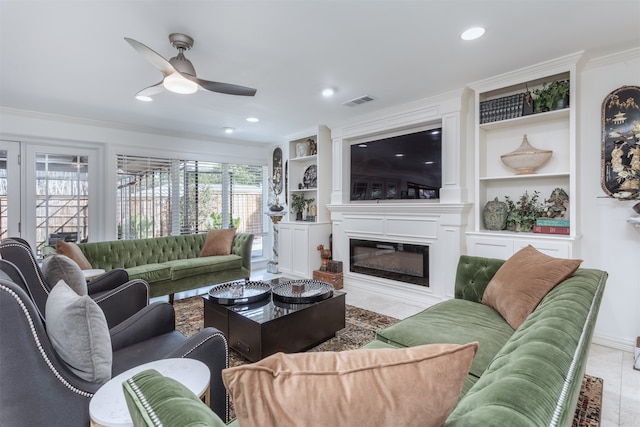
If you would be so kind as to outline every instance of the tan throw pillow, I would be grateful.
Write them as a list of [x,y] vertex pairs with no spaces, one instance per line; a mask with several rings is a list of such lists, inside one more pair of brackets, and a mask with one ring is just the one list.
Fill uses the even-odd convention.
[[411,426],[442,426],[456,402],[479,344],[475,342],[463,345],[449,344],[432,344],[399,349],[363,349],[339,352],[315,352],[291,354],[277,353],[256,363],[222,370],[224,383],[232,399],[240,425],[268,427],[388,425]]
[[231,249],[236,230],[234,227],[229,229],[222,229],[210,230],[208,233],[200,255],[200,257],[223,255],[228,255],[231,253]]
[[569,259],[555,258],[542,253],[529,245],[516,253],[503,264],[488,284],[483,295],[482,303],[496,310],[514,329],[518,328],[535,309],[548,292],[575,272],[582,262],[582,259]]
[[64,255],[70,258],[75,261],[82,270],[88,270],[93,268],[83,253],[80,249],[75,243],[71,242],[65,242],[59,239],[56,243],[56,252],[59,254]]

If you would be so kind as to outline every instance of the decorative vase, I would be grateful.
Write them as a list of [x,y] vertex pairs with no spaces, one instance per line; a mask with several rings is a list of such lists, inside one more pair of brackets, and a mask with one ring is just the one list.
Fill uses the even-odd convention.
[[516,175],[528,174],[532,174],[535,170],[543,165],[550,159],[553,152],[552,150],[545,150],[534,148],[528,141],[526,133],[521,144],[515,151],[501,155],[501,159],[506,166],[516,170]]
[[508,211],[508,208],[506,203],[498,201],[497,197],[492,201],[487,202],[484,208],[483,215],[484,222],[486,230],[502,230],[506,227],[506,223]]

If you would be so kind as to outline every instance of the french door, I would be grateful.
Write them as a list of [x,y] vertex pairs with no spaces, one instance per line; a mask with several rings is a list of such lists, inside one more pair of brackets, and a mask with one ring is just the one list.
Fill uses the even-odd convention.
[[21,224],[20,220],[21,214],[21,173],[19,164],[20,162],[20,143],[15,141],[0,140],[0,239],[11,237],[20,236],[20,232]]

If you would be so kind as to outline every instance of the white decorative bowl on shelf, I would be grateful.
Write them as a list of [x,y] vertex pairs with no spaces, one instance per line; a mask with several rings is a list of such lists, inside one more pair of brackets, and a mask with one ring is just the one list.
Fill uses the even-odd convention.
[[501,155],[501,159],[505,165],[516,170],[516,175],[531,174],[537,169],[546,163],[551,158],[553,151],[538,149],[530,145],[525,133],[522,143],[515,151]]

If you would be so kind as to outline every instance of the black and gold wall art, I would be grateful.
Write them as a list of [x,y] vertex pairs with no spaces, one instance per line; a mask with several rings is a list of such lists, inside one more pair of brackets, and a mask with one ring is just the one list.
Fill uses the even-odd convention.
[[622,86],[609,94],[602,102],[601,185],[603,190],[608,196],[622,200],[640,199],[640,86]]

